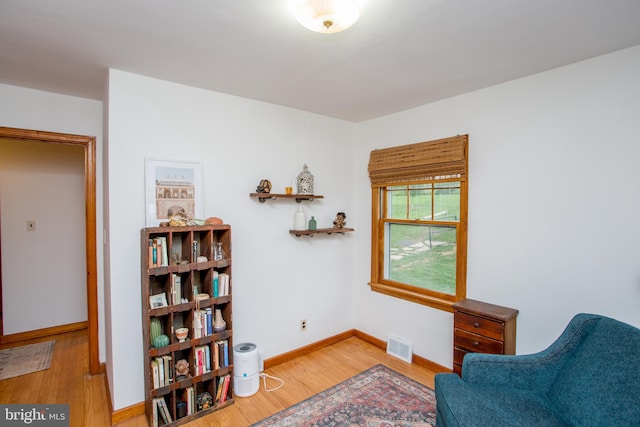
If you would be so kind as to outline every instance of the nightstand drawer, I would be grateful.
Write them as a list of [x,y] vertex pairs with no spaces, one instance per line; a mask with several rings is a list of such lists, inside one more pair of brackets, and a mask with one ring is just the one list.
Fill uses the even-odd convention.
[[504,334],[504,323],[499,321],[492,320],[462,312],[457,312],[454,321],[454,328],[465,330],[476,334],[480,334],[497,340],[503,340]]
[[501,341],[492,339],[485,336],[479,335],[460,329],[454,329],[454,347],[457,348],[473,352],[497,354],[503,354],[504,348],[504,343]]

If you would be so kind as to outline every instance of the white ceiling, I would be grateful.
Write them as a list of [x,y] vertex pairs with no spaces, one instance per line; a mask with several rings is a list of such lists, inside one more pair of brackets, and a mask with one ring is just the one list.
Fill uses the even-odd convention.
[[347,32],[330,35],[315,34],[301,27],[289,13],[286,0],[0,0],[0,82],[93,99],[103,99],[107,68],[111,68],[299,109],[355,122],[374,118],[640,44],[640,0],[366,0],[363,18]]

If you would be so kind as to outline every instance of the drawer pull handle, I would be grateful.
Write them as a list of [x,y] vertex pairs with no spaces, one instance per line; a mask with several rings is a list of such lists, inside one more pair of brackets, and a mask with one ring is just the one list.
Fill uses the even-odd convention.
[[481,325],[477,322],[474,323],[474,328],[479,328],[480,326]]
[[474,347],[478,347],[479,346],[479,342],[475,341],[474,341],[473,345]]

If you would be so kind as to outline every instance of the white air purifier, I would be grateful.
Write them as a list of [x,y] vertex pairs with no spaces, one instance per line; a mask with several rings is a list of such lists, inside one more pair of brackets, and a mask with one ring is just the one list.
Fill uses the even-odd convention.
[[241,343],[233,347],[234,383],[234,395],[240,397],[247,397],[253,395],[259,390],[260,382],[260,356],[256,345],[251,343]]

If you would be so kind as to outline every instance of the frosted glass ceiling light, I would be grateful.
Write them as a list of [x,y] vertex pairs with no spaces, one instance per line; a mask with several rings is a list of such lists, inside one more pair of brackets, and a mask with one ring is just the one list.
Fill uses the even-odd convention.
[[347,29],[353,25],[359,18],[362,12],[363,4],[363,0],[289,0],[289,5],[292,12],[301,25],[310,30],[321,33],[336,33]]

